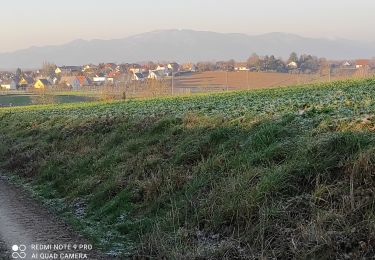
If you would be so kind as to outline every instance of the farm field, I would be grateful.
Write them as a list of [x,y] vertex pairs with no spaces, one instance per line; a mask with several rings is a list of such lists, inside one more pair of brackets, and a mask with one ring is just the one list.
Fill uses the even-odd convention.
[[69,104],[6,108],[0,108],[0,171],[8,174],[14,181],[30,189],[56,213],[70,223],[110,257],[121,257],[172,259],[294,259],[354,259],[375,257],[374,173],[375,167],[375,79],[366,79],[280,88],[187,96],[108,102],[90,102]]
[[[302,75],[283,73],[248,72],[228,72],[228,85],[230,89],[264,88],[284,86],[287,85],[296,85],[305,81],[310,80],[314,77],[310,75]],[[176,83],[177,87],[195,87],[203,89],[217,88],[222,90],[226,90],[227,78],[226,72],[216,71],[212,72],[208,72],[196,73],[186,77],[177,78]]]
[[[274,87],[287,86],[324,82],[328,82],[329,80],[328,72],[316,74],[293,74],[285,73],[249,72],[245,71],[233,72],[228,72],[228,80],[227,77],[227,73],[223,71],[216,71],[212,72],[195,73],[188,76],[176,77],[175,84],[177,88],[190,89],[192,93],[197,92],[225,91],[227,84],[230,90],[247,89],[272,88]],[[373,72],[351,71],[332,71],[331,80],[343,80],[367,77]]]
[[[29,94],[2,94],[4,95],[0,95],[0,107],[19,106],[26,106],[36,104],[43,102],[43,97],[39,95]],[[53,103],[61,104],[66,103],[70,103],[81,102],[92,101],[96,99],[93,97],[86,96],[82,95],[66,94],[57,94],[52,97],[53,99]],[[48,102],[48,100],[45,101]]]

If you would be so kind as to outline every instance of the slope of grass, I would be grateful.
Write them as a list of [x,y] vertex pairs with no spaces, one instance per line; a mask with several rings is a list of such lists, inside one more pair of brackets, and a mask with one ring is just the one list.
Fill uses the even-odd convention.
[[1,170],[20,177],[40,197],[109,254],[136,257],[178,259],[202,259],[307,258],[322,259],[374,257],[375,239],[374,189],[375,137],[374,104],[375,80],[370,79],[304,87],[176,98],[168,98],[122,102],[30,107],[0,110],[0,144]]

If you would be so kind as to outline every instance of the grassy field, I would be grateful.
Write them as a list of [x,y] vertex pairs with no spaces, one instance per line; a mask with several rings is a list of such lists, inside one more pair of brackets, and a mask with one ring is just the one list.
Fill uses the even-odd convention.
[[[4,95],[0,95],[0,107],[17,106],[26,106],[39,103],[42,101],[41,95],[29,94],[6,94]],[[57,94],[53,96],[53,103],[59,103],[57,104],[68,103],[72,103],[90,101],[94,101],[95,99],[94,97],[84,96],[85,95],[65,94]]]
[[48,205],[109,254],[142,258],[171,259],[339,259],[371,258],[375,256],[375,198],[374,193],[375,173],[375,79],[369,79],[299,87],[225,93],[174,98],[162,98],[121,102],[67,104],[58,106],[33,106],[26,108],[0,108],[0,170],[15,176]]

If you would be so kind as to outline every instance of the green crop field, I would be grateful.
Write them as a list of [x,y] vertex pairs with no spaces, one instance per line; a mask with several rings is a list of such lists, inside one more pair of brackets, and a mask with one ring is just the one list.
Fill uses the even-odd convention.
[[208,95],[108,102],[99,102],[7,108],[0,109],[0,169],[28,189],[109,255],[124,257],[166,259],[345,259],[371,258],[375,256],[375,133],[375,79],[367,79],[288,88],[224,93]]
[[[4,95],[0,95],[0,107],[19,106],[26,106],[31,105],[38,102],[38,99],[39,95],[25,94],[8,94]],[[58,94],[54,96],[53,97],[53,103],[58,104],[69,103],[84,102],[89,101],[93,101],[96,99],[93,97],[80,95],[64,94]]]

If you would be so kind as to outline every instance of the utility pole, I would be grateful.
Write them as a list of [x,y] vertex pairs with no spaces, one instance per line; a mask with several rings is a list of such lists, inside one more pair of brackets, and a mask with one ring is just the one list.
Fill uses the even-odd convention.
[[124,74],[123,76],[122,83],[124,88],[123,90],[122,97],[125,101],[127,98],[127,85],[126,74]]
[[247,70],[247,87],[248,91],[250,88],[249,75],[249,70]]
[[172,77],[171,81],[172,79],[172,84],[171,91],[172,97],[174,94],[174,77],[173,68],[172,70]]
[[331,82],[331,65],[329,62],[328,66],[328,70],[329,82]]

